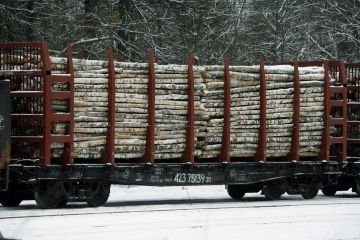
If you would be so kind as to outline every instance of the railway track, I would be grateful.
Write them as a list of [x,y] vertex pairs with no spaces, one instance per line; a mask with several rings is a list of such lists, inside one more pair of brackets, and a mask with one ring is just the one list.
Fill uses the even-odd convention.
[[115,186],[109,200],[103,207],[91,208],[83,203],[69,203],[64,209],[53,209],[39,210],[34,201],[25,201],[17,208],[6,208],[0,207],[0,230],[6,238],[19,239],[79,239],[118,239],[120,235],[122,239],[156,239],[222,239],[238,239],[242,236],[246,239],[273,239],[276,234],[276,239],[288,239],[289,235],[293,239],[357,239],[360,234],[360,230],[357,225],[360,219],[360,202],[358,197],[350,192],[343,192],[334,197],[326,197],[320,194],[313,200],[305,200],[299,196],[285,195],[278,201],[267,201],[258,193],[247,194],[242,201],[235,201],[226,197],[226,192],[222,186],[188,187],[184,188],[178,187],[159,188],[153,187],[141,187],[127,188]]
[[296,196],[285,195],[282,199],[275,201],[265,201],[260,194],[253,194],[241,201],[236,201],[226,198],[218,198],[170,199],[162,200],[158,199],[154,200],[132,200],[122,201],[110,200],[104,207],[92,209],[83,203],[69,203],[67,207],[62,209],[42,210],[35,210],[36,207],[34,201],[28,201],[22,206],[16,209],[10,208],[0,208],[0,220],[5,219],[35,218],[52,217],[76,216],[91,215],[116,214],[146,213],[188,211],[222,210],[239,209],[272,208],[300,207],[307,206],[352,205],[360,205],[357,195],[350,193],[336,197],[328,197],[320,195],[315,199],[310,201],[302,199]]

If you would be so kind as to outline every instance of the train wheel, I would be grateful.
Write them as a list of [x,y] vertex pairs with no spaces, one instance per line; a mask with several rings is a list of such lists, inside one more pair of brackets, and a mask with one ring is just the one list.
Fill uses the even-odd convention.
[[57,208],[63,208],[67,205],[68,201],[68,200],[65,196],[58,205]]
[[240,185],[227,185],[227,187],[226,188],[228,193],[230,197],[236,200],[241,200],[244,196],[246,193]]
[[12,192],[10,191],[6,191],[8,192],[0,192],[0,202],[2,206],[7,207],[15,207],[19,206],[23,199],[22,199],[18,196]]
[[40,208],[47,209],[62,207],[66,206],[67,200],[61,181],[40,181],[40,182],[36,189],[34,194],[36,203]]
[[355,189],[352,190],[357,193],[358,196],[360,196],[360,178],[358,177],[356,181]]
[[335,196],[335,195],[337,191],[334,187],[326,186],[321,189],[322,193],[326,196]]
[[283,189],[282,191],[281,184],[277,184],[276,182],[267,182],[263,187],[262,191],[264,195],[267,200],[275,200],[280,199],[281,196],[285,193]]
[[110,194],[110,189],[111,185],[110,183],[106,183],[100,182],[96,184],[94,185],[96,185],[94,189],[93,188],[93,193],[91,197],[87,199],[87,204],[92,207],[97,207],[101,206],[106,203]]
[[307,190],[301,194],[304,199],[311,199],[315,198],[318,193],[319,189],[316,183],[314,182],[309,185]]

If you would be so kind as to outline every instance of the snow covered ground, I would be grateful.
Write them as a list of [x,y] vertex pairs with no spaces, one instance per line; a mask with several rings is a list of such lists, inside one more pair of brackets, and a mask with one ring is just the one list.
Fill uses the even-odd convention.
[[0,207],[0,230],[4,237],[18,239],[77,239],[81,240],[100,239],[152,239],[157,240],[176,239],[183,240],[194,239],[198,240],[213,239],[277,239],[298,240],[311,239],[317,240],[324,239],[360,239],[360,199],[352,192],[342,192],[331,198],[320,195],[312,200],[303,200],[301,196],[294,196],[284,195],[280,201],[265,201],[264,197],[259,194],[247,194],[243,201],[234,201],[229,198],[223,186],[175,187],[130,187],[113,186],[109,201],[105,206],[97,208],[90,208],[84,203],[70,203],[65,209],[45,210],[37,209],[34,201],[25,201],[17,208],[6,208]]

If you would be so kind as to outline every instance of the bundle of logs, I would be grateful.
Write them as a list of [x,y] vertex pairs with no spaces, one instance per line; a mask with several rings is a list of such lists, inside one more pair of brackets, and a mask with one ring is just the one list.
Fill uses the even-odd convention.
[[[79,158],[99,158],[103,153],[106,141],[108,107],[108,75],[107,62],[103,61],[74,60],[74,76],[75,101],[74,154]],[[136,63],[125,63],[115,62],[115,89],[116,93],[115,136],[115,157],[127,159],[132,158],[139,158],[145,153],[148,112],[148,64]],[[156,83],[155,92],[156,96],[155,101],[155,159],[179,158],[185,149],[186,139],[188,94],[187,89],[187,67],[179,65],[155,65],[155,75]],[[200,138],[205,136],[207,120],[204,116],[204,108],[200,101],[201,95],[205,88],[201,75],[202,67],[194,67],[195,87],[195,137]],[[63,74],[66,70],[66,58],[52,58],[52,66],[56,74]],[[63,134],[67,124],[55,124],[54,129],[54,134]],[[59,102],[58,107],[64,106],[64,103]],[[197,151],[196,155],[201,157],[201,152]],[[62,146],[58,145],[60,151]]]
[[[231,157],[250,157],[255,155],[258,145],[258,138],[260,123],[260,98],[259,94],[260,84],[260,67],[232,66],[230,70],[231,102]],[[286,156],[290,152],[293,123],[293,80],[294,68],[290,66],[265,66],[266,91],[266,130],[267,134],[266,155],[270,157]],[[323,81],[324,75],[323,68],[315,67],[299,67],[301,93],[300,98],[300,156],[316,156],[320,149],[323,124]],[[222,66],[207,66],[204,74],[203,74],[206,86],[205,97],[205,108],[210,118],[208,122],[206,142],[203,149],[203,156],[214,157],[218,155],[221,147],[222,136],[224,97],[224,79]]]
[[[74,101],[75,122],[74,127],[74,157],[90,159],[102,157],[105,150],[108,121],[108,61],[102,61],[73,59],[75,92]],[[116,111],[115,118],[115,158],[124,159],[140,158],[145,153],[148,111],[148,84],[149,74],[148,63],[139,63],[114,62],[115,70]],[[167,159],[180,158],[185,150],[188,108],[188,70],[186,65],[155,65],[155,150],[154,155],[155,159]],[[194,66],[195,134],[195,156],[199,158],[213,158],[219,155],[222,142],[224,103],[224,66]],[[258,138],[260,122],[260,101],[259,90],[260,70],[259,66],[230,66],[231,104],[231,157],[251,157],[255,155],[258,145]],[[294,67],[285,65],[283,66],[265,66],[267,108],[266,113],[266,130],[267,134],[266,157],[284,157],[290,152],[293,123],[293,91]],[[300,99],[300,156],[317,156],[320,150],[323,126],[324,70],[320,67],[299,67],[299,73],[301,90]],[[52,74],[66,74],[67,59],[51,57]],[[40,80],[23,78],[17,83],[22,91],[29,91],[42,86]],[[27,105],[20,102],[13,102],[15,112],[24,113],[42,112],[40,101],[33,110],[27,109]],[[54,99],[52,103],[52,112],[67,112],[67,101]],[[52,127],[52,134],[62,134],[66,132],[67,123],[56,122]],[[63,149],[63,144],[52,144],[52,157],[61,156]],[[58,84],[52,87],[56,90],[66,90],[69,86]],[[38,64],[26,64],[37,68]],[[15,67],[18,61],[11,64]]]
[[[11,91],[42,91],[42,79],[37,76],[24,74],[16,75],[12,74],[11,71],[17,71],[40,70],[42,66],[40,56],[37,51],[32,51],[20,52],[16,51],[12,52],[2,50],[0,53],[0,80],[9,79],[10,83]],[[43,103],[41,98],[35,97],[12,97],[11,106],[12,113],[19,114],[39,114],[43,111],[42,107]],[[40,121],[36,121],[29,119],[24,119],[14,118],[11,122],[13,136],[28,136],[30,135],[35,136],[42,133],[42,124]],[[38,143],[30,142],[25,142],[21,143],[13,140],[11,157],[16,158],[31,158],[38,157],[40,153]]]

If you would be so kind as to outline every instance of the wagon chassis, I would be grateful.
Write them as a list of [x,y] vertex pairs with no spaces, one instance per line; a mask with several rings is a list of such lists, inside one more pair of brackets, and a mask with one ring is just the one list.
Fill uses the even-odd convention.
[[[285,178],[290,178],[298,176],[307,175],[342,174],[341,169],[351,164],[357,167],[359,173],[360,164],[350,163],[328,162],[309,162],[293,163],[289,162],[253,163],[248,163],[240,162],[238,163],[198,164],[194,165],[190,164],[158,164],[154,165],[142,164],[120,164],[116,165],[98,164],[54,165],[48,166],[28,166],[21,164],[14,164],[10,166],[10,173],[13,179],[17,179],[20,183],[34,183],[44,180],[79,181],[105,180],[115,184],[134,185],[169,186],[200,185],[235,184],[249,184]],[[355,167],[350,168],[355,170]]]

